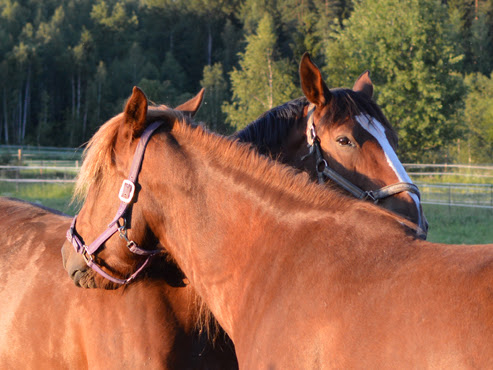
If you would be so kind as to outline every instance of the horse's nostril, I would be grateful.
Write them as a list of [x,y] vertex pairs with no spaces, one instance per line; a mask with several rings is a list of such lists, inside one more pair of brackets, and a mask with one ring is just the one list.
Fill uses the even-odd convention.
[[76,269],[72,271],[69,273],[70,277],[73,281],[76,286],[81,287],[81,279],[85,276],[87,272],[85,269],[83,270]]

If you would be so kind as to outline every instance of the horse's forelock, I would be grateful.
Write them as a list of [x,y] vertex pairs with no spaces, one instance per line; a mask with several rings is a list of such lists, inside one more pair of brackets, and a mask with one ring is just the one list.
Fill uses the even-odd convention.
[[348,119],[354,120],[356,116],[362,114],[367,115],[376,119],[384,126],[393,142],[397,145],[397,134],[377,104],[369,97],[361,93],[354,92],[353,90],[347,89],[338,88],[334,89],[331,89],[332,96],[327,114],[324,118],[323,123],[328,125],[339,124]]
[[[116,140],[119,128],[124,118],[123,113],[120,113],[102,125],[88,143],[84,151],[83,156],[84,160],[75,185],[73,201],[83,201],[86,196],[90,186],[94,183],[100,183],[106,178],[102,175],[109,173],[113,166],[113,150]],[[169,109],[164,105],[149,107],[147,114],[147,118],[148,122],[153,122],[158,120],[162,120],[166,122],[185,121],[186,117],[181,112]]]

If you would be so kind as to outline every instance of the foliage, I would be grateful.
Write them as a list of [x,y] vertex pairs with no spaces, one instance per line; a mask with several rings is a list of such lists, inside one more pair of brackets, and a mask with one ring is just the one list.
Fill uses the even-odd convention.
[[293,81],[292,65],[285,59],[278,59],[276,45],[277,38],[275,33],[273,19],[267,12],[259,23],[257,33],[247,36],[247,46],[245,52],[240,54],[240,69],[234,68],[230,75],[233,93],[233,103],[223,105],[223,111],[228,114],[227,121],[238,129],[243,127],[256,118],[263,112],[292,99],[297,92]]
[[[302,54],[307,50],[325,73],[330,86],[350,86],[361,72],[370,68],[375,83],[376,99],[392,122],[398,127],[401,138],[401,157],[412,161],[447,160],[492,161],[475,154],[465,155],[466,144],[479,152],[490,143],[487,135],[481,134],[486,140],[473,142],[472,121],[478,122],[478,113],[466,107],[479,86],[464,88],[464,76],[479,73],[489,77],[493,68],[493,0],[402,0],[216,0],[0,0],[0,143],[60,146],[77,146],[83,144],[104,121],[120,111],[133,86],[141,85],[151,100],[174,106],[206,86],[205,104],[198,115],[211,129],[230,134],[233,123],[241,127],[270,107],[299,95],[297,66]],[[490,94],[490,89],[483,89],[483,94]],[[264,70],[270,63],[271,71]]]
[[369,68],[377,91],[377,100],[390,120],[397,128],[401,138],[400,156],[407,161],[434,159],[441,155],[440,151],[460,133],[453,113],[461,107],[464,91],[461,77],[454,71],[455,65],[462,57],[455,49],[448,33],[449,21],[446,9],[438,0],[410,0],[398,3],[391,0],[364,0],[355,4],[355,8],[351,17],[327,48],[327,66],[325,70],[329,76],[329,80],[346,85],[350,84],[349,78]]
[[205,123],[211,130],[225,134],[229,134],[233,132],[233,128],[225,122],[225,114],[221,111],[221,103],[227,99],[227,84],[224,75],[223,68],[221,63],[217,63],[212,66],[206,65],[203,72],[203,78],[200,85],[205,89],[205,94],[201,109],[199,111],[197,118]]
[[460,158],[464,162],[489,163],[493,163],[493,80],[479,73],[467,75],[465,81],[469,91],[465,103],[464,119],[466,136],[464,144],[467,145]]

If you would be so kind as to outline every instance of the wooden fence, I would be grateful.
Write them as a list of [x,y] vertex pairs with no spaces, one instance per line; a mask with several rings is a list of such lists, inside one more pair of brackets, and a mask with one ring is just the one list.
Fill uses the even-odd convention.
[[[493,165],[422,164],[403,164],[412,179],[420,188],[423,203],[442,205],[493,209]],[[0,165],[0,183],[70,183],[74,182],[80,166],[80,159],[81,151],[68,148],[54,148],[12,147],[0,146],[0,155],[9,156],[15,159],[16,165]]]

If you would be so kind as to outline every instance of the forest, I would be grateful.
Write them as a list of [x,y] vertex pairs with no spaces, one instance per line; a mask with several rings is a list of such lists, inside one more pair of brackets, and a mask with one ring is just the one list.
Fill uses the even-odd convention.
[[0,144],[71,147],[82,146],[101,124],[120,111],[133,86],[140,86],[152,102],[174,106],[194,95],[203,87],[207,90],[198,118],[210,129],[227,135],[243,127],[267,110],[302,95],[299,82],[298,65],[303,53],[307,50],[320,68],[329,87],[351,87],[361,73],[369,69],[374,86],[374,98],[400,136],[398,154],[404,162],[493,164],[493,0],[166,0],[0,0]]

